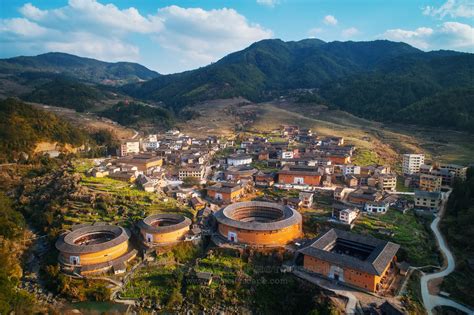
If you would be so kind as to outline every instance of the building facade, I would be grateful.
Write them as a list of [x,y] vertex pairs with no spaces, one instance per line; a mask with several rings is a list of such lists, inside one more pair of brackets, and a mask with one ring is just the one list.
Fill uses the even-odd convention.
[[425,160],[425,155],[423,154],[404,154],[403,156],[402,169],[404,175],[410,175],[421,172],[420,171],[420,166],[424,164]]
[[365,236],[335,229],[332,229],[321,236],[308,246],[302,249],[297,252],[297,263],[300,262],[305,270],[372,292],[376,292],[382,287],[384,278],[387,277],[388,271],[393,267],[396,260],[396,254],[400,246],[396,244],[377,239],[369,236]]

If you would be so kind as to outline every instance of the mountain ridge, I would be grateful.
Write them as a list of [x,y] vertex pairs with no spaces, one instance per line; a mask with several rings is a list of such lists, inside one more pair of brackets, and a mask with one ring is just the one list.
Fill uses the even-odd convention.
[[129,62],[106,62],[91,58],[83,57],[61,52],[51,52],[34,56],[21,56],[3,59],[0,59],[0,73],[17,74],[21,72],[59,73],[66,74],[76,79],[97,83],[106,84],[121,84],[152,79],[160,76],[160,74],[137,63]]

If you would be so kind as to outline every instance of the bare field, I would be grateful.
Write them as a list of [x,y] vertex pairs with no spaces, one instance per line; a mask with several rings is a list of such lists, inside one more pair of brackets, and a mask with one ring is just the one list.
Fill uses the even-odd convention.
[[197,111],[200,115],[200,117],[178,124],[177,127],[186,134],[195,136],[210,135],[221,135],[230,136],[234,135],[236,130],[245,126],[252,122],[255,116],[259,110],[259,106],[249,103],[245,98],[233,98],[235,99],[215,100],[205,102],[192,107],[193,110]]

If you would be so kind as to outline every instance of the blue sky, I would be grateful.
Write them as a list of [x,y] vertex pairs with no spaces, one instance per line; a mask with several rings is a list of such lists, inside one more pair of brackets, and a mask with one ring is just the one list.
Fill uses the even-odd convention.
[[26,0],[0,0],[0,58],[22,55],[35,55],[51,51],[60,51],[107,61],[131,61],[138,62],[161,73],[170,73],[193,69],[214,62],[231,52],[245,48],[253,42],[268,38],[278,38],[288,41],[314,37],[329,41],[365,40],[386,39],[405,42],[424,50],[449,49],[474,52],[474,5],[472,0],[401,0],[397,1],[319,0],[243,0],[236,1],[218,0],[211,1],[91,0]]

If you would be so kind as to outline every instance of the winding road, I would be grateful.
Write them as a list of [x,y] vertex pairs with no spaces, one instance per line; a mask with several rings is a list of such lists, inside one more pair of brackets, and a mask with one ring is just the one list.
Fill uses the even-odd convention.
[[445,240],[439,230],[439,223],[446,209],[446,202],[444,202],[438,216],[433,221],[430,226],[431,229],[436,237],[438,246],[444,257],[447,264],[446,268],[439,272],[423,275],[420,280],[421,284],[422,299],[426,310],[429,315],[432,315],[434,307],[439,306],[449,306],[460,310],[469,314],[474,314],[473,310],[450,299],[442,297],[438,295],[433,295],[429,293],[428,282],[433,279],[448,276],[455,268],[455,260],[447,245]]

